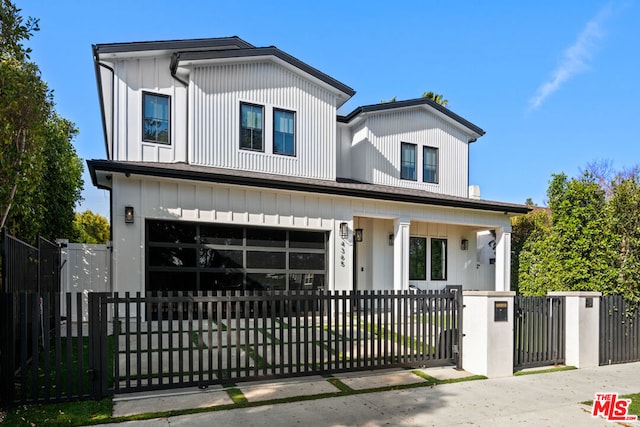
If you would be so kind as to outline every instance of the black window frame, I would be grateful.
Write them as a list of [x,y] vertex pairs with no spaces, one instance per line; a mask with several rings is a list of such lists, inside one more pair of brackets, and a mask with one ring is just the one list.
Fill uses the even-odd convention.
[[[417,181],[417,163],[418,165],[417,158],[417,144],[410,143],[406,142],[401,142],[400,165],[400,179],[404,180]],[[413,177],[407,177],[404,172],[405,170],[405,164],[410,164],[405,160],[404,155],[405,151],[405,147],[410,147],[413,151],[413,156],[414,158],[412,163],[413,173]]]
[[[448,239],[442,238],[431,238],[429,249],[430,249],[430,253],[429,257],[430,263],[430,280],[435,281],[446,281],[448,276]],[[433,262],[438,252],[434,250],[434,243],[444,243],[443,247],[445,252],[443,253],[444,259],[444,267],[442,272],[442,276],[438,276],[434,275],[439,271],[435,268],[438,264],[442,264],[442,262],[438,263]]]
[[[439,150],[437,147],[425,146],[423,148],[423,182],[427,183],[438,184],[439,182]],[[428,180],[427,177],[428,176],[427,171],[427,159],[428,157],[426,153],[430,151],[435,152],[435,180]]]
[[[240,102],[239,115],[239,148],[242,150],[258,152],[265,152],[265,107],[264,105],[246,102]],[[261,146],[259,149],[253,148],[253,135],[251,141],[251,147],[247,147],[243,146],[243,132],[244,128],[243,123],[243,106],[256,107],[261,109],[261,142],[260,141]],[[246,128],[249,129],[258,129],[256,128]]]
[[[142,121],[142,142],[149,142],[166,145],[171,145],[171,96],[169,95],[154,92],[146,91],[142,91],[142,115],[141,113]],[[145,130],[146,126],[145,123],[147,119],[146,112],[145,110],[147,97],[164,98],[167,100],[167,116],[166,120],[167,126],[167,141],[163,141],[156,138],[147,138],[147,133]],[[159,119],[154,117],[153,119]]]
[[[410,236],[409,247],[409,280],[426,280],[427,276],[427,238],[425,237]],[[413,249],[417,246],[413,242],[422,241],[422,253],[415,253]]]
[[[273,154],[274,154],[292,157],[296,157],[297,149],[297,139],[296,135],[297,131],[297,114],[295,111],[278,108],[273,108],[272,120],[273,130],[272,128],[273,146]],[[282,152],[276,152],[276,112],[287,113],[293,115],[293,140],[292,153]]]

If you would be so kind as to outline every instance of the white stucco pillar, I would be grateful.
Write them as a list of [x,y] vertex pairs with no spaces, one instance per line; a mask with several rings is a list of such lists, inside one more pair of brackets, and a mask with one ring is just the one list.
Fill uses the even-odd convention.
[[409,282],[409,236],[410,222],[408,219],[400,218],[394,220],[394,243],[393,254],[394,252],[393,275],[394,279],[393,288],[395,291],[408,290]]
[[462,357],[462,369],[477,375],[484,375],[488,377],[504,377],[513,375],[513,342],[514,300],[515,292],[473,291],[463,291],[463,315],[462,330],[463,334]]
[[496,238],[495,283],[495,291],[510,291],[511,259],[511,227],[503,227],[496,229]]
[[579,368],[599,366],[599,322],[600,310],[599,306],[601,293],[597,292],[575,291],[571,292],[548,292],[549,296],[565,297],[565,365]]

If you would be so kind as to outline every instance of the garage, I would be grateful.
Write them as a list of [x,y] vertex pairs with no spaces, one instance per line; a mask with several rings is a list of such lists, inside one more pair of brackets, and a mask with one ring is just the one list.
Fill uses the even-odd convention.
[[250,227],[233,225],[147,219],[145,224],[146,258],[146,291],[155,291],[288,290],[325,290],[328,232],[262,227]]

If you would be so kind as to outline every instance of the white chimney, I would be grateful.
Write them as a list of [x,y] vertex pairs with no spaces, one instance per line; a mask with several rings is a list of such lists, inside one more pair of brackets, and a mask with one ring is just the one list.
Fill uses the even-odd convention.
[[481,198],[480,187],[479,185],[471,185],[470,184],[468,193],[469,193],[468,197],[472,199],[479,199]]

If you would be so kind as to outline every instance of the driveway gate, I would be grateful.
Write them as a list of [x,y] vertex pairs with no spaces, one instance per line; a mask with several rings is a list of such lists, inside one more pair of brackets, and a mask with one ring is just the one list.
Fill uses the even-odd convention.
[[514,340],[514,368],[519,369],[564,363],[565,355],[564,333],[565,329],[565,310],[564,297],[552,296],[523,296],[517,295],[515,299]]

